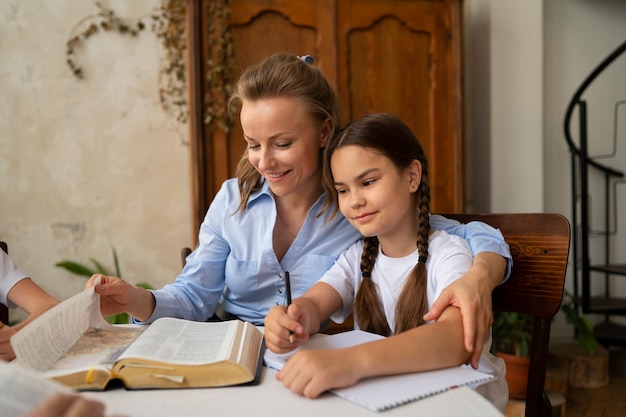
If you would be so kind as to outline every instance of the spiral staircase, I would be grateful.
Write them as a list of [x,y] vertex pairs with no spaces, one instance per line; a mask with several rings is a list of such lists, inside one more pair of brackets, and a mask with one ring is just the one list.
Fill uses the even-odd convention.
[[[588,103],[583,96],[611,64],[626,56],[626,40],[600,63],[582,83],[573,96],[567,108],[564,124],[565,138],[571,154],[572,196],[572,244],[574,284],[574,294],[579,310],[584,314],[590,313],[603,315],[604,319],[594,327],[594,333],[599,342],[605,345],[626,346],[626,295],[626,291],[615,291],[616,287],[626,288],[626,261],[618,261],[626,259],[624,236],[626,217],[626,207],[618,203],[626,200],[625,160],[616,157],[626,146],[626,134],[622,133],[626,126],[620,126],[620,120],[626,120],[626,99],[607,104],[613,107],[612,152],[592,156],[589,151],[591,139],[589,136]],[[616,89],[621,89],[626,96],[626,73]],[[577,129],[577,144],[570,129]],[[616,286],[616,280],[623,280]],[[615,320],[620,316],[624,318]]]

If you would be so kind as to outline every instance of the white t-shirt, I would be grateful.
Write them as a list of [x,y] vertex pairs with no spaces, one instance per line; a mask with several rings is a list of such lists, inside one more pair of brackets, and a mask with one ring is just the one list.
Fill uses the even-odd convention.
[[23,279],[28,277],[12,260],[4,251],[0,249],[0,303],[6,305],[10,308],[16,308],[17,306],[9,301],[7,297],[9,292],[15,284]]
[[[457,236],[436,229],[431,235],[429,242],[429,256],[426,264],[427,270],[427,298],[429,308],[445,287],[460,277],[471,267],[473,259],[469,246],[465,240]],[[395,307],[405,281],[418,261],[418,250],[403,258],[392,258],[384,255],[380,249],[370,278],[376,285],[390,329],[394,328]],[[342,308],[330,317],[334,322],[342,323],[352,312],[354,299],[362,279],[360,267],[363,241],[359,240],[345,251],[337,260],[333,267],[319,280],[332,286],[339,294],[344,302]],[[497,379],[476,389],[480,393],[502,410],[505,410],[508,399],[508,389],[504,378],[505,368],[503,360],[494,356],[489,352],[491,345],[491,332],[484,344],[478,370],[495,375]]]

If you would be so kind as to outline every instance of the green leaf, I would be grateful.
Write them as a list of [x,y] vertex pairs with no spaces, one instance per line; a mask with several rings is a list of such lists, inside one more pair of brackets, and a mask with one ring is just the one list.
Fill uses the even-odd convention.
[[75,274],[83,276],[91,277],[96,272],[92,270],[86,266],[72,261],[67,260],[56,263],[55,266],[65,269]]
[[110,324],[125,324],[129,323],[129,317],[127,313],[119,313],[119,314],[111,316],[107,316],[106,319]]
[[529,345],[529,341],[525,339],[524,339],[520,341],[519,346],[519,356],[522,357],[528,357],[529,355],[530,346]]
[[149,283],[145,282],[141,282],[136,284],[137,286],[148,290],[152,290],[154,289]]
[[121,278],[121,273],[117,253],[114,247],[112,247],[112,250],[114,262],[115,272],[116,272],[116,276]]
[[107,271],[102,265],[101,263],[100,263],[96,260],[92,258],[90,258],[90,261],[95,265],[96,269],[97,272],[104,275],[110,275]]
[[594,355],[598,345],[596,338],[592,333],[584,333],[580,332],[578,336],[578,340],[581,347],[590,355]]

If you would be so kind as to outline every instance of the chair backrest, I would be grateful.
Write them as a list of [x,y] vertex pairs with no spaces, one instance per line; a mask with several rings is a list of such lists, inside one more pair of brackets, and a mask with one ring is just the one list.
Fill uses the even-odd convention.
[[510,247],[513,260],[513,266],[510,278],[494,290],[492,297],[493,311],[508,311],[528,314],[534,317],[533,333],[530,350],[530,361],[526,400],[525,417],[551,416],[551,406],[544,391],[551,323],[553,318],[559,311],[563,297],[564,283],[570,244],[570,225],[568,220],[560,214],[542,213],[516,213],[514,214],[444,214],[444,216],[466,223],[473,221],[482,221],[500,230]]
[[[9,314],[8,307],[3,304],[0,304],[0,322],[4,323],[5,324],[9,324]],[[4,251],[4,252],[8,254],[8,248],[6,243],[1,241],[0,242],[0,249]]]
[[182,266],[184,267],[186,263],[186,259],[189,254],[191,254],[192,250],[191,248],[187,247],[183,247],[181,250],[181,256]]

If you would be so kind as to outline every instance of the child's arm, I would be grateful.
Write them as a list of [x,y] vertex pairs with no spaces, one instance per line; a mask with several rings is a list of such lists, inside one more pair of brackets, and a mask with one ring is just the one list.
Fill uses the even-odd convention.
[[60,302],[45,291],[29,278],[24,278],[15,284],[8,293],[7,297],[9,301],[26,311],[29,315],[24,321],[14,326],[4,326],[0,323],[0,359],[11,360],[16,358],[9,340],[15,333],[49,309]]
[[296,353],[277,375],[278,380],[294,392],[313,399],[329,389],[351,386],[363,378],[439,369],[460,365],[469,360],[470,355],[464,348],[462,322],[460,310],[454,307],[449,307],[441,315],[437,322],[420,326],[406,332],[378,341],[368,343],[345,349],[316,351],[306,350]]
[[321,323],[330,317],[330,315],[341,308],[342,304],[341,298],[337,291],[328,284],[319,282],[300,297],[295,299],[290,306],[277,306],[271,309],[264,321],[266,346],[275,353],[284,353],[294,349],[309,339],[309,335],[319,332]]
[[477,367],[492,320],[492,308],[491,295],[493,290],[501,281],[501,274],[506,266],[506,259],[498,254],[491,252],[481,252],[475,256],[472,267],[461,277],[444,289],[424,318],[427,321],[436,319],[442,311],[450,305],[459,307],[462,313],[464,334],[464,343],[467,351],[472,352],[471,363],[473,367]]
[[13,303],[29,313],[29,321],[59,303],[59,301],[44,290],[29,278],[24,278],[14,285],[8,293],[7,298]]

